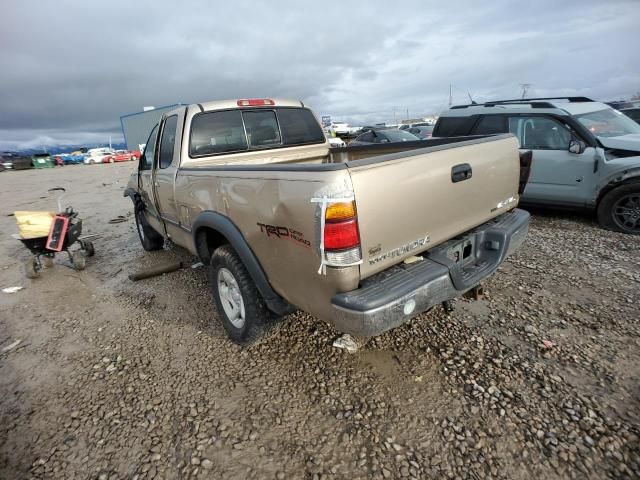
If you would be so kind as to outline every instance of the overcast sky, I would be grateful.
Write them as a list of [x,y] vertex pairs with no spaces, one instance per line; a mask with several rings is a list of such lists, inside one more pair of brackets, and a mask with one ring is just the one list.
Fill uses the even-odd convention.
[[54,1],[2,0],[0,8],[3,18],[0,38],[0,150],[64,143],[105,142],[110,134],[121,139],[119,116],[142,110],[142,106],[197,102],[216,99],[278,96],[300,98],[318,114],[355,123],[390,121],[404,117],[408,108],[410,117],[439,112],[447,107],[449,84],[453,85],[454,103],[466,103],[468,91],[476,101],[519,97],[522,83],[531,83],[530,96],[585,95],[601,100],[618,99],[640,91],[640,0],[520,1],[346,1],[336,2],[299,0],[259,2],[223,1]]

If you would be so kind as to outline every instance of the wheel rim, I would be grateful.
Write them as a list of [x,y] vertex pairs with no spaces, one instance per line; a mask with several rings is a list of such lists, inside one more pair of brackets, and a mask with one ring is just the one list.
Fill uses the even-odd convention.
[[218,290],[220,300],[226,315],[235,328],[243,328],[245,321],[245,308],[243,300],[237,281],[231,272],[225,268],[220,268],[217,275]]
[[617,200],[613,206],[613,218],[616,224],[623,230],[635,233],[640,233],[640,192],[628,194]]

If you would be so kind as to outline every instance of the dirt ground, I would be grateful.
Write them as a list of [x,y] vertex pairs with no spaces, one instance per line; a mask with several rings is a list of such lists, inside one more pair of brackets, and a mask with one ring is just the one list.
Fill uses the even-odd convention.
[[[640,238],[600,230],[587,215],[535,212],[527,244],[485,284],[486,297],[481,301],[459,300],[450,316],[438,307],[407,324],[368,342],[353,356],[331,346],[338,332],[302,312],[287,317],[278,332],[254,347],[239,348],[228,341],[214,311],[207,286],[205,268],[190,268],[133,284],[126,276],[139,268],[178,259],[190,265],[198,261],[180,248],[149,253],[141,249],[134,227],[130,202],[121,195],[133,163],[0,173],[0,288],[23,286],[17,293],[0,293],[0,478],[76,478],[80,479],[207,478],[637,478],[640,474]],[[96,234],[96,253],[83,272],[73,271],[64,255],[38,279],[26,280],[21,267],[30,254],[11,234],[17,231],[12,211],[51,209],[56,204],[45,191],[54,185],[68,188],[66,200],[82,214],[85,234]],[[126,221],[109,224],[122,215]]]

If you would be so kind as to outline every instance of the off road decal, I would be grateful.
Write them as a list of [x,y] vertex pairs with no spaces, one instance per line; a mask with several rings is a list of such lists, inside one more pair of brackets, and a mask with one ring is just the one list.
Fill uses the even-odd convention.
[[257,223],[261,232],[266,234],[267,237],[273,237],[279,239],[284,239],[292,241],[307,248],[311,248],[311,243],[304,238],[304,234],[296,230],[287,227],[270,225],[261,223]]

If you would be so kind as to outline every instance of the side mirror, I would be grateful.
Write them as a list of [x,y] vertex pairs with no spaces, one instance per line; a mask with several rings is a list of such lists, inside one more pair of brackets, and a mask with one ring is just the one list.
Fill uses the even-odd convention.
[[586,145],[581,141],[576,139],[572,139],[569,144],[568,150],[570,153],[579,154],[583,153],[586,149]]

